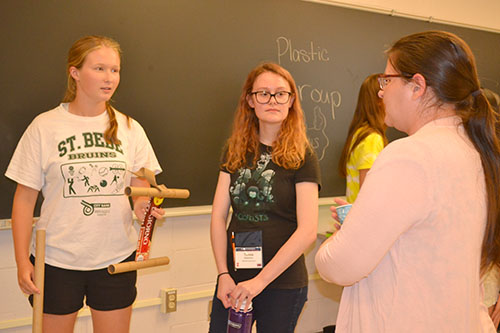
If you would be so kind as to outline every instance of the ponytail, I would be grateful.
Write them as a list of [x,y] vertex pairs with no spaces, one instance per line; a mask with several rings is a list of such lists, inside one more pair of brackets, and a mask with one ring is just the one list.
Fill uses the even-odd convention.
[[439,103],[454,104],[457,115],[461,118],[465,130],[470,140],[479,154],[483,168],[487,199],[487,218],[481,253],[481,272],[485,273],[491,266],[500,266],[500,221],[499,217],[500,205],[500,118],[498,110],[492,108],[480,86],[475,59],[469,46],[456,35],[442,31],[427,31],[406,36],[395,43],[388,52],[393,66],[401,73],[419,73],[424,76],[428,86],[432,88]]
[[109,126],[106,130],[104,134],[105,141],[108,143],[118,144],[122,144],[121,143],[117,136],[118,128],[118,123],[117,123],[115,111],[109,102],[110,101],[106,101],[106,111],[108,115],[109,119]]
[[462,120],[465,130],[481,157],[482,166],[484,171],[487,197],[487,219],[482,248],[481,263],[481,272],[484,273],[493,265],[500,266],[500,195],[500,145],[499,130],[500,118],[497,110],[493,109],[490,105],[484,93],[480,93],[475,96],[471,93],[470,99],[473,99],[471,107],[463,111],[458,113]]

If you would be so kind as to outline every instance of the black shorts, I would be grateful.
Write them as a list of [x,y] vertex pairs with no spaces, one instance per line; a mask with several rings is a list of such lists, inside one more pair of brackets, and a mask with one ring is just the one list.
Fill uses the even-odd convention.
[[[137,293],[136,287],[137,273],[136,271],[121,273],[112,275],[108,273],[107,268],[96,270],[85,271],[64,269],[45,264],[44,297],[44,313],[61,315],[75,312],[82,308],[84,297],[86,298],[85,303],[94,310],[107,311],[125,308],[131,305],[135,300]],[[133,261],[135,258],[135,252],[124,261]],[[33,306],[33,295],[30,295],[29,300]],[[33,264],[35,259],[31,255],[30,259]]]

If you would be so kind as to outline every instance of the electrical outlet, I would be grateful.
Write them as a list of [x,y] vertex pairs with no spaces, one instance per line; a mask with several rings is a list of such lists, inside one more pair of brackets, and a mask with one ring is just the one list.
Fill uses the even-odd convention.
[[174,288],[163,288],[165,289],[161,289],[161,309],[160,309],[162,313],[166,313],[175,312],[177,309],[177,290]]

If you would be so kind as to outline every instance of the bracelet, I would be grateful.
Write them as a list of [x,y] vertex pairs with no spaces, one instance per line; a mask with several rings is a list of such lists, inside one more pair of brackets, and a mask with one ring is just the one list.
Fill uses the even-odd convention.
[[229,275],[229,272],[227,271],[225,272],[223,272],[217,275],[217,281],[216,279],[217,284],[218,284],[220,276],[227,274]]

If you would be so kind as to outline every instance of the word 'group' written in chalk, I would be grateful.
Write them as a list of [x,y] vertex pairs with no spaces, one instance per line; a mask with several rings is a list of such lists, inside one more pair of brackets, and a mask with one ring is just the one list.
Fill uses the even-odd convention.
[[298,84],[297,86],[300,100],[309,99],[315,103],[325,104],[329,105],[332,119],[335,120],[335,109],[341,105],[341,95],[339,91],[327,91],[323,89],[316,88],[311,85],[307,84]]
[[281,64],[282,60],[289,59],[290,62],[300,62],[307,63],[316,61],[323,62],[328,62],[330,59],[328,54],[328,50],[315,45],[311,40],[310,44],[310,48],[304,49],[294,48],[292,44],[292,40],[285,37],[278,37],[276,40],[278,52],[278,63]]

